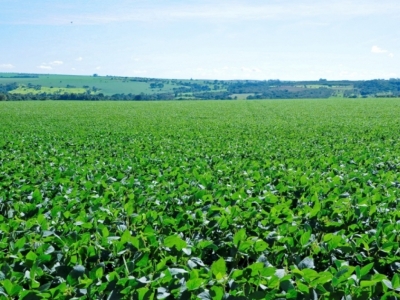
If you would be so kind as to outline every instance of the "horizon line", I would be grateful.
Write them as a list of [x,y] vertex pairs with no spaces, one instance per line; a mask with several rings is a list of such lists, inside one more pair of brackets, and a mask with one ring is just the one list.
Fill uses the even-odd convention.
[[131,78],[143,79],[166,80],[184,80],[191,81],[189,80],[206,81],[255,81],[259,82],[268,81],[294,82],[320,82],[343,81],[347,81],[351,82],[360,81],[385,80],[389,81],[390,80],[400,80],[400,78],[392,78],[386,79],[382,78],[360,79],[353,79],[355,80],[347,79],[329,79],[325,78],[313,79],[291,80],[285,80],[277,78],[261,79],[213,79],[191,78],[178,78],[156,77],[144,77],[132,76],[112,75],[106,74],[108,75],[100,75],[97,73],[83,75],[75,74],[50,73],[13,72],[0,72],[0,75],[5,74],[29,75],[44,76],[65,76],[88,77],[108,77]]

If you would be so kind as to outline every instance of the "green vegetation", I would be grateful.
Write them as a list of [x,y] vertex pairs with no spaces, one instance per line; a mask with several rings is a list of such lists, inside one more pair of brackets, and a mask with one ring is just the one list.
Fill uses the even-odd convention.
[[338,98],[398,97],[400,93],[400,79],[359,81],[330,81],[323,79],[316,81],[294,81],[266,80],[262,81],[250,80],[188,80],[166,79],[108,76],[99,76],[95,74],[90,76],[56,75],[0,73],[0,94],[6,94],[8,100],[133,100],[138,101],[155,100],[218,99],[293,99],[322,98]]
[[81,94],[86,93],[86,89],[82,88],[72,88],[46,87],[41,87],[37,89],[35,88],[31,88],[23,86],[19,86],[19,87],[11,91],[10,90],[10,94],[40,94],[45,93],[50,94],[54,94],[61,93],[59,94],[68,93]]
[[148,102],[1,102],[0,109],[0,292],[2,299],[289,299],[400,299],[400,144],[399,99],[239,101],[222,102],[214,101]]

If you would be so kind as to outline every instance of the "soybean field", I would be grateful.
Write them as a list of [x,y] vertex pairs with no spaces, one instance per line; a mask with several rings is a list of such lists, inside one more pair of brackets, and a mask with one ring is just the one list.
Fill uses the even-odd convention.
[[80,102],[48,101],[0,103],[0,299],[309,299],[400,299],[400,99],[368,99],[237,101],[106,102]]

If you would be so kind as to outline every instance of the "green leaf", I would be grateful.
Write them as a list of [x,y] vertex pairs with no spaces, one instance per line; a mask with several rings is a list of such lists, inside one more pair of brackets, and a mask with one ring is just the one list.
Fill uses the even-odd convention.
[[305,285],[299,281],[296,281],[296,284],[300,292],[302,292],[304,294],[308,294],[309,292],[309,288]]
[[13,283],[8,279],[6,279],[1,282],[1,283],[4,288],[6,292],[9,296],[12,296]]
[[302,247],[306,246],[310,239],[311,235],[311,231],[307,231],[305,232],[301,235],[300,242],[302,246]]
[[136,264],[136,266],[141,267],[146,267],[148,265],[149,257],[149,253],[145,253]]
[[390,253],[392,251],[393,247],[397,246],[397,243],[392,242],[388,242],[384,244],[383,244],[381,248],[381,249],[383,252]]
[[99,267],[96,271],[96,273],[95,274],[97,279],[101,279],[103,276],[104,272],[102,267]]
[[102,231],[102,235],[105,239],[106,238],[109,236],[109,231],[106,226],[104,226],[101,231]]
[[214,262],[211,266],[211,270],[213,274],[216,278],[218,280],[223,278],[226,274],[227,269],[225,260],[221,257],[220,259]]
[[260,273],[260,275],[265,277],[269,277],[275,274],[276,272],[276,268],[272,267],[266,267],[268,268],[263,268]]
[[34,252],[30,251],[26,256],[26,259],[32,261],[36,261],[37,257],[37,256]]
[[320,274],[315,271],[316,270],[308,269],[307,268],[302,270],[303,278],[307,281],[312,281],[318,278]]
[[222,300],[224,295],[224,291],[222,287],[216,286],[214,285],[211,289],[211,295],[213,300]]
[[186,287],[187,287],[189,291],[195,290],[201,287],[204,281],[203,279],[199,278],[194,278],[196,279],[191,279],[186,282]]
[[298,294],[296,290],[294,289],[292,289],[288,291],[286,295],[286,299],[296,299]]
[[130,242],[131,236],[131,235],[129,231],[130,230],[125,230],[122,236],[121,237],[121,243],[124,244],[128,242]]
[[254,245],[254,242],[250,240],[246,240],[239,243],[239,251],[246,253],[245,252]]
[[18,249],[22,249],[24,246],[26,242],[26,238],[24,237],[20,238],[14,245],[14,247]]
[[234,245],[237,247],[238,247],[239,243],[245,240],[246,238],[246,232],[244,228],[241,229],[237,232],[235,234],[233,240]]
[[394,289],[396,289],[400,288],[400,275],[396,273],[393,277],[391,283],[392,281],[392,285]]
[[168,236],[168,237],[164,239],[164,246],[171,248],[175,246],[178,251],[180,251],[187,246],[187,243],[181,239],[182,238],[178,235],[174,235],[172,236]]
[[268,248],[268,244],[262,240],[257,240],[254,245],[254,250],[257,252],[261,252],[267,249]]
[[360,279],[361,279],[362,275],[361,274],[361,268],[358,266],[356,266],[356,270],[355,268],[357,278]]
[[378,283],[375,281],[371,281],[363,280],[365,281],[361,281],[360,284],[361,287],[367,287],[374,286]]
[[333,275],[329,272],[321,272],[320,274],[319,272],[317,278],[312,281],[312,284],[315,288],[317,285],[324,284],[331,281],[333,277]]
[[361,268],[360,273],[361,277],[362,277],[368,274],[371,269],[373,268],[374,264],[375,263],[371,263]]
[[32,197],[35,203],[41,203],[42,201],[42,196],[41,192],[37,189],[33,192]]
[[334,234],[331,238],[331,239],[328,243],[330,251],[331,250],[336,249],[338,247],[342,240],[341,236],[335,235]]
[[383,274],[377,273],[373,275],[371,279],[372,280],[378,282],[382,281],[383,279],[387,279],[387,276]]
[[138,300],[147,300],[146,294],[149,292],[149,288],[145,287],[144,287],[137,289],[138,296]]
[[17,284],[12,283],[8,278],[1,283],[5,290],[7,294],[7,295],[12,297],[17,295],[23,288]]
[[316,193],[313,197],[314,205],[310,213],[309,217],[312,218],[316,216],[320,212],[321,208],[321,204],[320,202],[317,194]]

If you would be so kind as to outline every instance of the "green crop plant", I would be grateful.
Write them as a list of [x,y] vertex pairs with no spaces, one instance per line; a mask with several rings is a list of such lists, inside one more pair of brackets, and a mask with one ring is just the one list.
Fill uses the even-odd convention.
[[400,142],[399,99],[334,100],[146,102],[0,102],[0,299],[400,299]]

